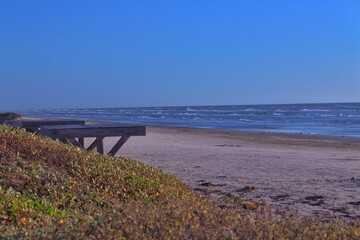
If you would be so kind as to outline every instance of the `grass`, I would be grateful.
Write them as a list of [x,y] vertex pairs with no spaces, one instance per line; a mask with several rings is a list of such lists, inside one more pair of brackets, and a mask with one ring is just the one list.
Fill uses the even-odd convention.
[[89,152],[36,135],[4,126],[0,126],[0,239],[162,239],[357,239],[360,235],[360,223],[345,224],[339,220],[326,224],[317,219],[298,218],[288,215],[275,215],[265,208],[249,203],[244,203],[239,200],[237,205],[224,209],[218,208],[206,198],[196,193],[172,176],[137,161],[126,158],[114,158]]

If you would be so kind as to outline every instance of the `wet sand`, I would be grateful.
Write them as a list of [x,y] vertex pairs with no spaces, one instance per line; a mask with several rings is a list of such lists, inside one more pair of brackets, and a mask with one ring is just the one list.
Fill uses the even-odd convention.
[[[351,220],[360,218],[360,139],[356,138],[329,137],[292,134],[261,133],[168,127],[147,127],[147,137],[131,137],[127,143],[121,148],[118,154],[135,159],[161,169],[175,176],[186,184],[202,194],[211,197],[215,200],[224,197],[240,197],[245,200],[260,202],[264,202],[275,211],[284,211],[289,210],[300,215],[313,216],[318,215],[325,216],[338,216]],[[105,140],[105,151],[108,151],[117,139],[109,138]]]

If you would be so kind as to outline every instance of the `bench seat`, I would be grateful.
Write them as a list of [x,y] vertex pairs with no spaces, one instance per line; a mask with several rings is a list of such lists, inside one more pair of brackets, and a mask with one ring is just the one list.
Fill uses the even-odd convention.
[[[64,125],[46,125],[40,127],[40,133],[53,139],[58,139],[63,142],[69,142],[78,147],[85,148],[84,144],[83,139],[87,137],[96,137],[95,141],[86,149],[91,150],[96,147],[98,152],[102,154],[104,153],[103,140],[106,137],[120,137],[119,141],[117,142],[109,152],[108,155],[114,156],[124,143],[132,136],[146,136],[146,126],[123,124],[119,123],[117,124],[90,124],[84,125],[80,124]],[[79,141],[75,140],[79,138]]]

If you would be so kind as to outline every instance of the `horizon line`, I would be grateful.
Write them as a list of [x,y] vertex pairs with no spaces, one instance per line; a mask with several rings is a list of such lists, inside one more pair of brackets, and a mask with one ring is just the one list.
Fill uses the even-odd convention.
[[317,102],[307,103],[304,102],[300,103],[279,103],[247,104],[218,104],[210,105],[206,104],[202,105],[179,105],[157,106],[147,106],[143,107],[139,106],[127,107],[80,107],[58,108],[43,108],[25,109],[21,109],[5,110],[5,112],[16,111],[40,110],[48,110],[57,109],[61,110],[78,109],[103,109],[124,108],[165,108],[186,107],[211,107],[216,106],[220,107],[229,106],[259,106],[280,105],[303,105],[330,104],[360,104],[360,102]]

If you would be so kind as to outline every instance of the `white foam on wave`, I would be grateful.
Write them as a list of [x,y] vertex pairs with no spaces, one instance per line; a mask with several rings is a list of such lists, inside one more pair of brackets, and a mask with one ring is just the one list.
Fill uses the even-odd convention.
[[321,114],[318,116],[325,117],[333,117],[336,115],[330,114]]
[[247,119],[241,118],[240,117],[239,121],[250,122],[254,122],[254,120]]
[[305,109],[301,109],[300,111],[311,112],[327,112],[331,110],[326,109],[311,109],[303,108]]

